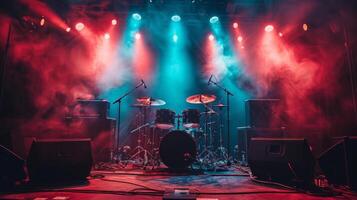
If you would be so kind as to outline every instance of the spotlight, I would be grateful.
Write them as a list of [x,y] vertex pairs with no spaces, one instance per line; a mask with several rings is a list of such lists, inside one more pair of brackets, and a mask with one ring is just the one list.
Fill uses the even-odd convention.
[[208,38],[210,41],[214,40],[214,36],[211,34],[209,34]]
[[133,19],[134,19],[138,21],[142,19],[140,18],[142,18],[140,14],[136,13],[135,13],[132,15]]
[[219,19],[217,16],[214,16],[209,19],[211,20],[209,20],[211,24],[216,23],[220,20]]
[[283,37],[283,33],[281,32],[278,33],[279,37]]
[[112,19],[111,24],[114,25],[112,26],[117,25],[117,20],[116,19]]
[[171,20],[175,22],[179,22],[181,19],[182,18],[178,15],[173,15],[171,18]]
[[178,41],[178,37],[175,33],[173,36],[173,41],[176,43]]
[[135,35],[135,39],[139,40],[141,38],[141,34],[140,33],[136,33]]
[[110,38],[110,34],[109,33],[105,33],[104,35],[104,39],[109,40]]
[[84,29],[85,25],[82,23],[80,22],[76,24],[75,27],[77,31],[82,31]]
[[238,23],[236,22],[234,22],[232,26],[233,26],[234,29],[237,29],[238,27]]
[[243,37],[242,36],[238,36],[237,39],[237,41],[241,43],[243,41]]
[[303,30],[306,31],[308,30],[308,26],[305,22],[303,25]]
[[70,32],[71,30],[70,26],[69,28],[68,26],[65,30],[67,31],[65,32]]
[[265,32],[272,32],[274,29],[273,25],[269,25],[265,26]]
[[43,16],[40,21],[40,26],[44,26],[45,22],[45,20]]

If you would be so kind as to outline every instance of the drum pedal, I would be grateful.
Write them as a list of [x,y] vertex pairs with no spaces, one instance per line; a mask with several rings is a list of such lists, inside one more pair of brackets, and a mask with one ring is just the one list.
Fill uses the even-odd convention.
[[193,194],[191,194],[189,189],[187,188],[176,188],[172,191],[165,191],[163,198],[163,200],[196,200],[197,195]]

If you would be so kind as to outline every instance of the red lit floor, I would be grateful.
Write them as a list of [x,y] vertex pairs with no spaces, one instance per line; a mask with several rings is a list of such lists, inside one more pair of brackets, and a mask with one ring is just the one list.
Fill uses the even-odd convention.
[[187,174],[174,174],[165,172],[136,170],[100,171],[92,171],[92,176],[86,184],[74,186],[65,186],[59,187],[45,188],[24,187],[29,190],[15,192],[11,194],[0,195],[0,199],[35,199],[39,200],[52,199],[62,200],[69,199],[91,199],[95,200],[108,199],[162,199],[163,191],[168,191],[177,188],[189,188],[191,192],[199,194],[196,196],[206,200],[213,199],[230,199],[249,200],[253,199],[280,200],[298,199],[311,200],[316,200],[321,199],[325,200],[336,199],[357,199],[356,194],[348,192],[332,197],[321,197],[272,186],[259,184],[254,182],[240,170],[232,169],[228,171],[218,172],[201,173],[197,175]]

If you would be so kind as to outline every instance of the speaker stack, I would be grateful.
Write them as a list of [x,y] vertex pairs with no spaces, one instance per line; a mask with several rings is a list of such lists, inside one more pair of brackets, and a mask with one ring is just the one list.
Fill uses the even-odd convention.
[[237,142],[238,150],[237,152],[238,160],[242,164],[246,166],[249,155],[248,148],[249,150],[250,142],[251,138],[258,137],[268,137],[279,138],[284,136],[284,131],[281,113],[281,107],[279,99],[250,99],[245,101],[245,112],[246,126],[237,128]]

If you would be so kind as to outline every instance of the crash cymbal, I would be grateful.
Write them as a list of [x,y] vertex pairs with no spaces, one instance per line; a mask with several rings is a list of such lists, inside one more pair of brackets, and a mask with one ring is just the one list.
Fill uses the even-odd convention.
[[215,95],[203,94],[196,94],[198,95],[193,95],[188,97],[186,100],[188,103],[195,104],[205,104],[210,103],[216,100],[216,96]]
[[166,103],[166,102],[160,99],[156,99],[149,97],[141,97],[136,99],[139,104],[150,106],[158,106],[165,105]]

